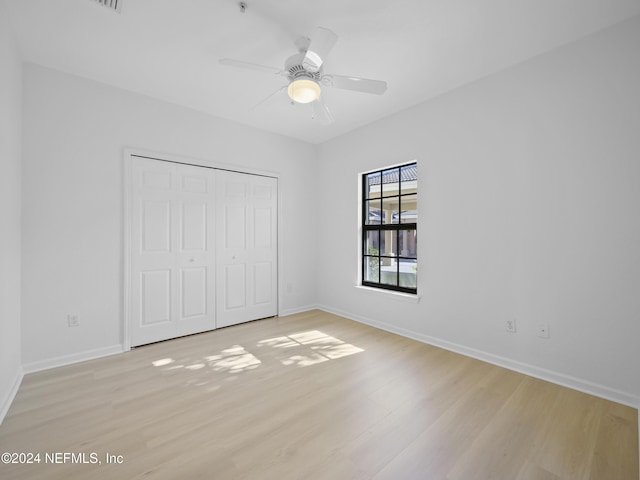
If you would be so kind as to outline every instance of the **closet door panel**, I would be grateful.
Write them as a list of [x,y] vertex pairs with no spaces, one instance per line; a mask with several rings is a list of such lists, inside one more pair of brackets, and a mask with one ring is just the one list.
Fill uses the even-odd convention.
[[130,321],[131,345],[136,346],[215,328],[215,253],[214,249],[215,233],[215,173],[208,169],[132,156],[131,195],[131,264]]
[[277,315],[277,180],[273,178],[222,171],[217,171],[216,197],[218,217],[223,230],[218,231],[216,262],[217,276],[217,325],[221,327]]

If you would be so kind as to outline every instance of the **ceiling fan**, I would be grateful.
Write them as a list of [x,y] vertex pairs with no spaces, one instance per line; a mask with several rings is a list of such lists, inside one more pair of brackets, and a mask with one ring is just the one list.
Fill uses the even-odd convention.
[[286,88],[292,103],[311,104],[312,108],[312,117],[318,116],[323,124],[333,123],[333,118],[322,97],[322,87],[329,87],[380,95],[386,91],[388,85],[383,81],[324,73],[323,67],[327,57],[339,37],[331,30],[318,26],[312,39],[307,37],[302,37],[295,42],[298,52],[287,59],[284,64],[284,69],[280,69],[242,61],[225,58],[218,60],[220,64],[282,76],[287,78],[289,83],[270,95],[256,106],[260,105]]

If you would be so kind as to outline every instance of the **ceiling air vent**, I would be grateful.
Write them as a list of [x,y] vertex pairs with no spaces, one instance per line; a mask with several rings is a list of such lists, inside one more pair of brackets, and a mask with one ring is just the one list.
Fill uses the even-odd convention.
[[106,7],[115,12],[120,13],[123,1],[124,0],[93,0],[102,6]]

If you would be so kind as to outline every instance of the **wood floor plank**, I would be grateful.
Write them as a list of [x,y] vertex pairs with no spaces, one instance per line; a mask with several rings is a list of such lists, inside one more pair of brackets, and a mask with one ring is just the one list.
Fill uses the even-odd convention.
[[560,480],[562,478],[546,470],[539,466],[527,461],[520,472],[515,480]]
[[532,378],[526,378],[507,399],[496,414],[483,430],[477,435],[467,451],[460,457],[446,478],[453,480],[474,479],[516,478],[530,454],[539,442],[545,428],[546,412],[552,408],[556,400],[558,386]]
[[[604,478],[619,479],[640,478],[637,456],[638,452],[638,424],[637,413],[626,407],[610,402],[606,402],[595,441],[595,446],[591,461],[588,479],[593,480]],[[630,462],[629,458],[636,458],[636,462]]]
[[559,389],[555,404],[546,413],[544,432],[537,447],[530,457],[532,462],[546,471],[559,475],[566,479],[584,479],[589,469],[589,460],[593,454],[596,441],[596,436],[603,413],[603,407],[606,402],[587,394],[568,389]]
[[455,399],[433,424],[428,426],[412,443],[405,448],[377,474],[373,477],[377,480],[404,478],[420,478],[424,472],[429,472],[429,479],[445,479],[450,471],[457,463],[461,457],[473,444],[474,440],[490,423],[504,404],[506,399],[522,380],[519,375],[497,369],[481,362],[474,362],[478,365],[482,365],[487,372],[471,377],[467,383],[468,387],[454,395]]
[[[312,311],[286,317],[267,319],[138,348],[124,354],[26,375],[0,430],[0,452],[96,453],[102,464],[44,463],[29,465],[0,464],[0,479],[35,480],[132,478],[143,479],[205,478],[254,480],[333,479],[503,479],[508,480],[605,479],[638,480],[637,410],[526,376],[319,311]],[[123,456],[122,464],[106,464],[106,454]]]

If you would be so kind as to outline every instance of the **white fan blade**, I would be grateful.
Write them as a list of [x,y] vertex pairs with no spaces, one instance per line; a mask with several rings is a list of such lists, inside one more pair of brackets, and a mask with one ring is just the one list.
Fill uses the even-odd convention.
[[302,63],[303,67],[307,70],[313,72],[319,71],[322,65],[326,60],[329,53],[337,41],[338,36],[331,30],[321,27],[317,27],[315,35],[312,38]]
[[283,70],[275,68],[247,62],[224,58],[219,60],[219,63],[223,65],[228,66],[259,71],[266,73],[270,73],[276,75],[281,75],[285,72]]
[[334,118],[330,111],[324,102],[322,95],[318,100],[312,102],[312,114],[313,118],[318,118],[319,122],[323,125],[328,125],[334,122]]
[[323,83],[327,84],[336,88],[380,95],[386,91],[387,87],[387,83],[383,81],[344,76],[336,75],[325,75],[323,78]]
[[281,92],[287,88],[287,86],[285,85],[275,91],[258,103],[249,109],[249,111],[252,111],[256,109],[265,103],[273,97]]

